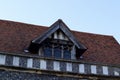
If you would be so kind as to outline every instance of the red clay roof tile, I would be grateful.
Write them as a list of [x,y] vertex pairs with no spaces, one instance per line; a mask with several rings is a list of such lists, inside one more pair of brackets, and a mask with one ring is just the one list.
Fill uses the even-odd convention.
[[[29,46],[29,45],[31,41],[32,40],[39,36],[45,31],[49,28],[48,27],[42,26],[40,26],[28,24],[17,22],[2,20],[0,20],[0,51],[2,52],[19,53],[24,53],[24,49]],[[86,52],[83,55],[83,61],[99,63],[110,64],[119,64],[120,66],[120,46],[115,39],[111,36],[102,35],[87,33],[82,32],[72,31],[73,35],[83,44],[88,48]]]

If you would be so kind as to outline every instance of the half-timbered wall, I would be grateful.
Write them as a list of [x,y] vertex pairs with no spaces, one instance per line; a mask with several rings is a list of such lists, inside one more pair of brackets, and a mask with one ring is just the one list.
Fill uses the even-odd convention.
[[100,64],[88,63],[78,61],[74,61],[66,60],[64,61],[62,60],[42,58],[36,57],[31,57],[20,55],[2,54],[1,52],[0,57],[0,66],[4,66],[9,67],[7,66],[13,67],[15,68],[16,66],[18,70],[18,68],[23,68],[37,70],[49,71],[56,72],[57,70],[58,74],[60,72],[71,74],[72,72],[72,74],[85,75],[103,76],[110,77],[108,76],[116,77],[120,77],[120,68],[116,66],[105,65],[103,64],[104,65]]

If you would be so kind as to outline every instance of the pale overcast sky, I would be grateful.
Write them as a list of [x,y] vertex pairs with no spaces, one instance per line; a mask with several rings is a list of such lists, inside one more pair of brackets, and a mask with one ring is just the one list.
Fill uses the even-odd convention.
[[70,29],[79,31],[86,32],[94,33],[108,35],[113,35],[120,44],[120,0],[0,0],[0,19],[6,20],[10,20],[15,21],[27,23],[39,25],[49,26],[53,23],[60,18],[61,19],[67,24]]

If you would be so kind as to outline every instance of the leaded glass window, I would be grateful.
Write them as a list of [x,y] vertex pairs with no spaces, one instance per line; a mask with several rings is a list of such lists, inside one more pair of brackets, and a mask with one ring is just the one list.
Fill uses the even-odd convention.
[[68,46],[64,46],[63,54],[63,58],[66,59],[71,59],[71,51]]
[[47,42],[43,44],[43,53],[45,57],[52,57],[52,47],[50,43],[48,42]]
[[52,48],[50,47],[45,47],[43,50],[45,58],[46,57],[52,57]]
[[56,48],[54,48],[54,56],[55,58],[59,58],[60,60],[62,52],[60,48],[58,47]]
[[41,47],[42,47],[43,51],[43,56],[46,57],[58,59],[71,59],[71,50],[73,45],[72,42],[64,40],[56,39],[50,38],[52,39],[46,39],[43,43]]

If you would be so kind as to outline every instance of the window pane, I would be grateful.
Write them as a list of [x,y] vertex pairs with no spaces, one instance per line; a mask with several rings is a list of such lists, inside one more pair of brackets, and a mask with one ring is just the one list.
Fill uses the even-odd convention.
[[44,56],[47,57],[52,57],[52,48],[48,47],[46,47],[42,50],[44,50]]
[[71,52],[68,50],[64,50],[63,57],[65,59],[71,59]]
[[61,58],[61,51],[62,53],[61,49],[57,48],[54,48],[54,57],[57,58]]

